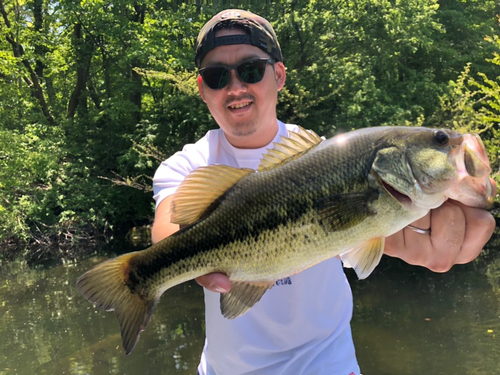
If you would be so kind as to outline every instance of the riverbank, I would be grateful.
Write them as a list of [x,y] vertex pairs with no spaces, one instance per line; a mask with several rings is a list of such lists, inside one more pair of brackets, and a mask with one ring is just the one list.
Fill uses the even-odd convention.
[[72,261],[87,258],[90,256],[99,254],[103,255],[111,253],[120,254],[145,249],[151,245],[151,236],[150,225],[132,228],[126,233],[116,233],[110,234],[98,233],[94,231],[80,231],[77,233],[67,233],[56,235],[47,235],[42,238],[35,236],[28,241],[24,241],[20,239],[10,238],[0,242],[0,260],[9,261],[20,259],[24,260],[30,265],[59,264],[65,261]]

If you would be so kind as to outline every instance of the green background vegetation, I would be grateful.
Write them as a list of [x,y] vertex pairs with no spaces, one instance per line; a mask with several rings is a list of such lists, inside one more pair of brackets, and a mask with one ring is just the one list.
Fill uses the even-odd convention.
[[[104,243],[124,244],[148,234],[139,228],[152,222],[154,208],[151,190],[151,177],[160,162],[189,142],[193,142],[216,125],[197,93],[193,51],[194,41],[201,26],[215,13],[234,4],[214,1],[211,5],[160,0],[59,0],[0,0],[0,257],[21,255],[31,261],[80,256]],[[336,0],[332,1],[282,1],[240,6],[262,15],[272,21],[281,44],[287,68],[287,85],[280,95],[279,118],[286,122],[297,123],[329,136],[335,131],[387,124],[437,126],[479,131],[488,148],[494,169],[498,170],[500,127],[500,3],[495,0]]]

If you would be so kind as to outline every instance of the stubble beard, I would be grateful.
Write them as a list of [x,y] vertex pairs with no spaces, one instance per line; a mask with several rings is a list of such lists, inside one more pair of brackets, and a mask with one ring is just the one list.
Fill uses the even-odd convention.
[[232,128],[231,132],[233,136],[238,137],[247,137],[252,135],[257,131],[256,126],[254,121],[251,121],[251,122],[243,124],[237,124],[233,127]]

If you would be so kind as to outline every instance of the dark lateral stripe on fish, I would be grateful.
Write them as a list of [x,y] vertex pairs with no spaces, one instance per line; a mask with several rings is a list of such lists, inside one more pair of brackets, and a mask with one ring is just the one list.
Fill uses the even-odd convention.
[[[287,210],[285,215],[280,215],[275,212],[271,211],[261,217],[260,221],[247,222],[243,223],[237,227],[227,227],[227,231],[223,233],[213,233],[205,234],[206,237],[196,236],[197,228],[185,227],[178,232],[153,246],[164,250],[158,252],[156,257],[150,259],[152,260],[138,258],[130,260],[130,271],[127,284],[133,293],[143,280],[153,278],[160,272],[171,265],[183,260],[188,261],[201,253],[204,253],[221,248],[237,240],[244,242],[249,238],[257,241],[259,237],[269,231],[291,222],[296,221],[310,209],[304,202],[294,202],[292,210]],[[190,237],[182,236],[188,230],[192,231]],[[165,251],[167,247],[176,251]],[[199,228],[204,224],[198,223]]]
[[[316,156],[308,159],[300,159],[270,171],[253,174],[244,177],[209,206],[203,215],[204,219],[184,227],[166,239],[154,245],[151,249],[158,248],[157,256],[150,260],[140,257],[131,259],[127,284],[132,292],[136,292],[140,287],[142,281],[153,278],[164,269],[180,261],[187,261],[201,254],[224,247],[237,240],[245,242],[249,238],[255,241],[267,231],[272,231],[280,226],[295,222],[308,212],[313,209],[319,193],[311,190],[311,186],[326,184],[332,186],[327,173],[322,171],[319,160],[339,159],[335,148],[319,150]],[[222,202],[227,199],[238,201],[239,191],[269,191],[271,184],[274,191],[289,190],[282,195],[288,196],[287,202],[282,202],[283,211],[277,212],[272,206],[275,202],[264,196],[257,194],[250,199],[252,206],[247,206],[240,202],[238,216],[245,216],[248,220],[239,220],[239,227],[234,227],[231,222],[226,208],[222,207],[218,212],[212,212],[221,206]],[[351,179],[354,185],[362,186],[370,169],[368,164],[363,168],[354,167],[359,173],[358,178]],[[213,221],[221,220],[221,226],[224,230],[214,233],[203,232],[203,226],[212,224],[206,223],[206,219]],[[347,191],[352,191],[352,186],[338,185],[331,194],[338,194]],[[306,172],[299,175],[291,173],[301,163],[309,163],[310,167],[301,166],[301,170]],[[365,146],[361,142],[350,146],[364,150]],[[227,205],[233,210],[235,205]],[[198,236],[197,231],[204,234]],[[311,152],[316,153],[316,149]]]

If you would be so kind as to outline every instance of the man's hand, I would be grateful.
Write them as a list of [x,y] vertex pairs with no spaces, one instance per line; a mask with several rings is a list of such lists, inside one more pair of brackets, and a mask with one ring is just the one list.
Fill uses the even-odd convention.
[[211,274],[204,275],[196,278],[196,282],[200,285],[213,292],[222,293],[226,293],[230,291],[231,287],[231,282],[229,278],[225,274],[219,273],[209,273]]
[[[441,206],[431,211],[424,217],[411,224],[416,227],[423,229],[430,229],[430,234],[420,234],[407,227],[386,239],[384,254],[400,258],[410,264],[423,266],[435,272],[447,272],[453,265],[468,263],[477,257],[493,233],[495,226],[495,221],[492,215],[485,210],[466,206],[456,201],[449,200]],[[494,190],[496,196],[496,183],[491,179]]]

